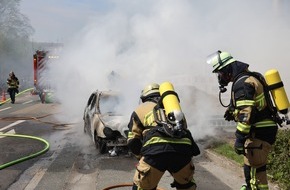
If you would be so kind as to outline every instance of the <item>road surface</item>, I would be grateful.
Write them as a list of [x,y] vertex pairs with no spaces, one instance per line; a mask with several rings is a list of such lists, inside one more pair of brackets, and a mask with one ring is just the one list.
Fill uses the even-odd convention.
[[[79,117],[79,122],[75,122],[68,125],[55,125],[60,124],[54,116],[59,113],[59,104],[42,104],[37,96],[33,96],[28,93],[20,97],[17,97],[16,104],[6,103],[0,107],[0,133],[21,134],[36,136],[44,139],[48,141],[50,145],[49,151],[35,158],[24,161],[0,170],[0,190],[80,190],[102,190],[115,185],[121,185],[130,184],[135,171],[135,167],[137,160],[133,157],[122,155],[115,157],[111,157],[106,154],[102,155],[98,154],[91,140],[88,135],[84,134],[83,129],[82,116]],[[243,174],[241,168],[207,150],[202,149],[202,145],[200,145],[202,151],[201,155],[193,159],[196,168],[195,175],[195,179],[199,190],[222,190],[239,189],[243,181]],[[2,164],[42,149],[44,145],[40,142],[27,139],[0,137],[0,164]],[[159,185],[159,188],[168,190],[172,189],[170,186],[172,179],[169,173],[165,173]],[[116,189],[130,189],[130,187],[124,187]]]

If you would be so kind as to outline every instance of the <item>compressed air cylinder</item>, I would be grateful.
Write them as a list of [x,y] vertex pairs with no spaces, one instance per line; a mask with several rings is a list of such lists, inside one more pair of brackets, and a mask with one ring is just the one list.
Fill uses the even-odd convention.
[[182,113],[178,98],[176,93],[175,93],[173,85],[169,82],[165,82],[161,84],[159,88],[160,94],[162,98],[162,102],[165,110],[165,113],[167,117],[170,122],[178,122],[182,120],[183,118],[183,113]]
[[270,69],[272,70],[268,70],[265,74],[265,78],[268,86],[269,86],[272,97],[276,107],[277,107],[278,111],[283,114],[287,114],[288,113],[288,109],[290,106],[289,101],[282,82],[278,71],[274,69]]

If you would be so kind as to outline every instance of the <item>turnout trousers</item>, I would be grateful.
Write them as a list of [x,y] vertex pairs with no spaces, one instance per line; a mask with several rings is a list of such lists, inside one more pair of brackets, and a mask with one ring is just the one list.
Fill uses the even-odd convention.
[[148,164],[144,161],[144,157],[142,157],[139,161],[138,165],[136,167],[136,171],[134,177],[134,184],[139,187],[135,189],[142,190],[156,190],[159,182],[161,179],[166,170],[168,170],[173,177],[174,179],[174,183],[177,190],[195,190],[196,188],[195,182],[193,177],[195,168],[193,162],[190,160],[184,167],[177,171],[170,171],[170,169],[161,169],[161,170],[154,167]]
[[267,162],[267,158],[272,146],[267,142],[254,138],[248,138],[245,144],[245,153],[246,153],[244,157],[244,173],[246,181],[248,187],[251,187],[252,190],[269,190],[268,185],[266,169]]

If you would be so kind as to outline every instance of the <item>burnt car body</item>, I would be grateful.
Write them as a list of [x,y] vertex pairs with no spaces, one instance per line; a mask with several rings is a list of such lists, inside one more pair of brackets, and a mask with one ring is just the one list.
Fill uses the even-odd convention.
[[122,115],[121,110],[120,101],[122,101],[122,97],[118,92],[112,91],[99,91],[97,90],[91,94],[89,98],[85,108],[83,117],[84,123],[84,132],[88,134],[92,137],[94,143],[101,154],[108,152],[113,156],[118,155],[119,152],[127,152],[127,138],[128,128],[127,126],[128,118]]

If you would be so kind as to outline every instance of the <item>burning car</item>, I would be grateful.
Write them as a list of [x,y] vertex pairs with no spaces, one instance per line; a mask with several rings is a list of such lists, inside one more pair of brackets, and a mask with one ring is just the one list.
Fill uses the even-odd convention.
[[118,92],[112,91],[99,91],[97,90],[91,94],[85,107],[83,118],[84,122],[84,132],[88,134],[92,137],[94,143],[99,152],[99,153],[103,154],[109,152],[111,156],[114,156],[121,152],[127,151],[127,136],[128,130],[127,126],[128,122],[128,118],[125,118],[121,113],[121,108],[120,104],[122,100],[122,96]]

